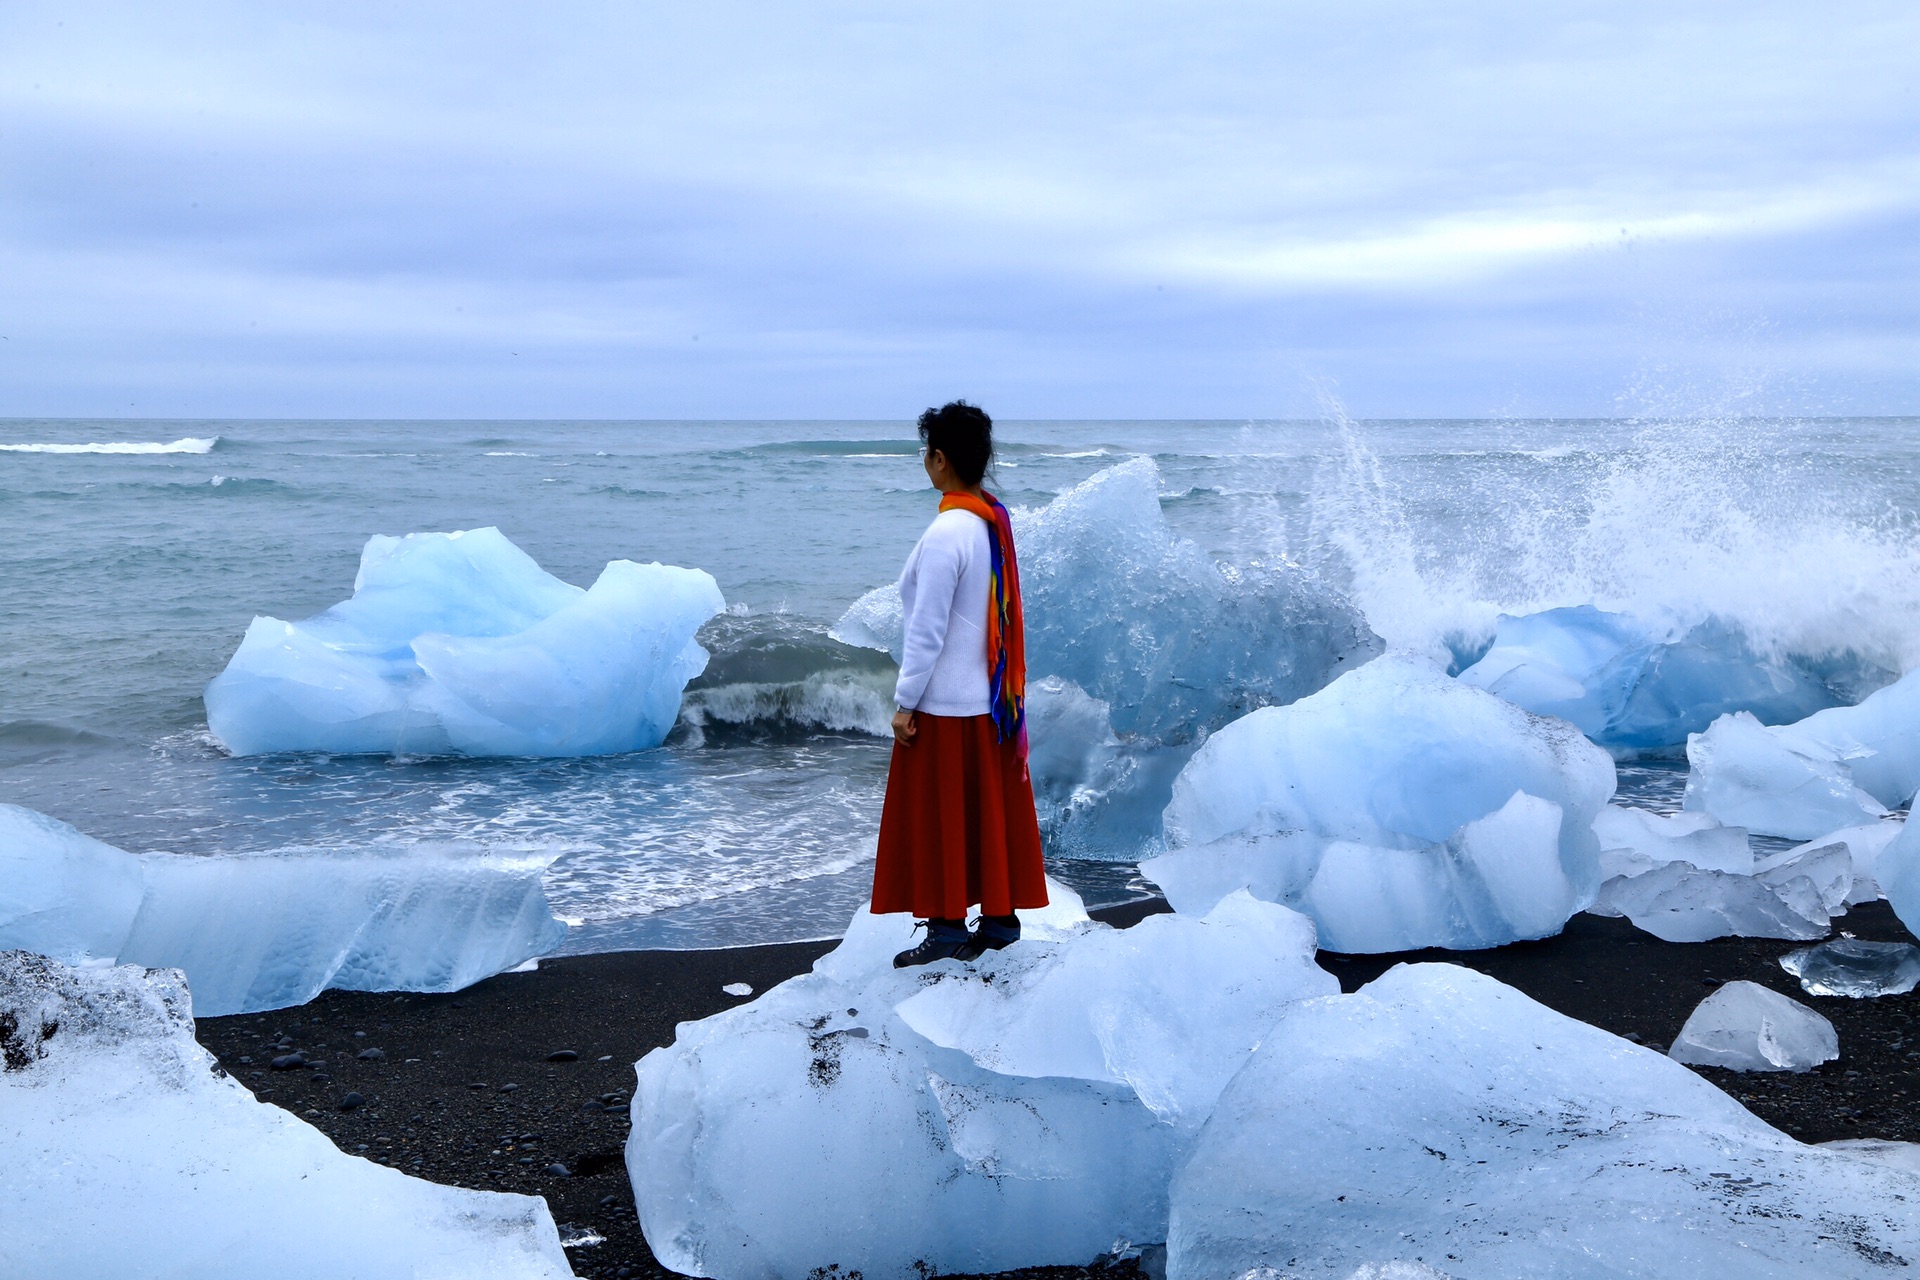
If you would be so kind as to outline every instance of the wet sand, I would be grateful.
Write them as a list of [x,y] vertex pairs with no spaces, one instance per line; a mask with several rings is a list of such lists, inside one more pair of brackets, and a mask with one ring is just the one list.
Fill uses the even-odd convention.
[[[601,1238],[567,1248],[576,1273],[592,1277],[665,1277],[638,1231],[624,1160],[634,1061],[673,1038],[675,1026],[743,1002],[721,988],[744,981],[757,993],[805,970],[834,944],[824,941],[695,952],[631,952],[562,958],[530,972],[502,974],[451,996],[328,992],[306,1006],[273,1013],[198,1020],[198,1039],[256,1096],[300,1114],[346,1150],[442,1183],[544,1195],[565,1239]],[[1663,1049],[1696,1004],[1721,982],[1745,978],[1798,998],[1831,1019],[1840,1034],[1841,1059],[1804,1075],[1697,1069],[1764,1119],[1805,1142],[1861,1137],[1920,1142],[1920,995],[1863,1000],[1808,997],[1776,961],[1797,943],[1740,938],[1697,944],[1666,944],[1623,921],[1582,915],[1557,938],[1481,952],[1319,957],[1349,992],[1402,960],[1462,963],[1496,977],[1560,1012]],[[1884,902],[1857,908],[1836,926],[1865,939],[1913,941]],[[1137,1268],[1129,1262],[1100,1267],[1035,1269],[1026,1277],[1125,1276]],[[1096,911],[1095,916],[1122,927],[1165,907],[1155,901]],[[308,1063],[275,1070],[270,1061],[297,1053]]]

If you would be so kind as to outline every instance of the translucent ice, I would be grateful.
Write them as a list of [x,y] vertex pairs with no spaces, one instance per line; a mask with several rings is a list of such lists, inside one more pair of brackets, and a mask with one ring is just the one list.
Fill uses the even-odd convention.
[[1448,964],[1399,966],[1355,995],[1290,1005],[1222,1096],[1173,1189],[1167,1268],[1169,1280],[1225,1280],[1250,1274],[1336,1280],[1396,1259],[1479,1280],[1671,1280],[1675,1277],[1809,1277],[1867,1280],[1920,1255],[1920,1177],[1796,1142],[1756,1118],[1720,1089],[1660,1055],[1553,1012],[1489,978]]
[[552,855],[498,855],[467,848],[433,847],[347,852],[296,849],[239,855],[130,854],[87,837],[64,823],[18,806],[0,805],[0,947],[23,947],[69,962],[106,960],[185,970],[201,1012],[212,1016],[305,1004],[323,989],[453,991],[556,948],[566,927],[550,915],[540,876]]
[[1825,709],[1793,724],[1765,727],[1745,714],[1724,717],[1687,742],[1691,768],[1685,806],[1767,834],[1805,840],[1838,828],[1862,823],[1906,804],[1920,785],[1920,672],[1912,672],[1853,706]]
[[640,1061],[627,1158],[641,1223],[655,1255],[672,1270],[721,1279],[862,1274],[871,1280],[1091,1261],[1120,1241],[1151,1242],[1165,1235],[1167,1184],[1219,1091],[1291,1000],[1335,992],[1337,983],[1313,964],[1313,929],[1293,912],[1239,894],[1206,919],[1163,914],[1123,932],[1088,921],[1071,893],[1055,885],[1055,906],[1023,916],[1026,939],[970,969],[948,962],[918,970],[893,970],[890,957],[914,937],[909,918],[858,915],[842,944],[805,975],[714,1017],[680,1026],[674,1044]]
[[1799,979],[1803,989],[1811,995],[1868,998],[1907,993],[1920,985],[1920,948],[1908,943],[1871,941],[1841,937],[1814,947],[1796,950],[1779,959],[1782,969]]
[[1686,629],[1588,606],[1555,609],[1523,616],[1501,616],[1492,647],[1459,677],[1533,711],[1568,720],[1599,744],[1624,752],[1678,745],[1723,714],[1744,709],[1770,724],[1796,720],[1834,704],[1834,696],[1822,683],[1789,662],[1757,654],[1737,631],[1713,621]]
[[186,987],[178,973],[128,967],[73,969],[30,952],[0,952],[1,1115],[7,1156],[0,1177],[0,1272],[10,1276],[190,1276],[198,1280],[252,1280],[264,1271],[293,1280],[357,1276],[558,1280],[572,1275],[547,1206],[540,1198],[440,1186],[342,1152],[326,1137],[282,1108],[257,1102],[195,1042]]
[[1694,1009],[1668,1051],[1677,1062],[1747,1071],[1787,1070],[1801,1073],[1839,1056],[1838,1037],[1831,1023],[1811,1008],[1758,984],[1743,980],[1724,983]]
[[1647,811],[1608,804],[1596,819],[1593,828],[1600,845],[1602,875],[1607,878],[1636,875],[1679,860],[1701,869],[1749,875],[1755,862],[1745,829],[1724,826],[1705,814],[1683,813],[1665,817]]
[[1607,880],[1591,908],[1594,914],[1628,917],[1636,926],[1669,942],[1699,942],[1727,936],[1812,940],[1827,937],[1830,921],[1817,887],[1807,877],[1793,877],[1777,887],[1752,876],[1698,869],[1684,862],[1675,862],[1635,876]]
[[1261,709],[1215,733],[1180,773],[1164,820],[1172,852],[1140,864],[1179,911],[1203,912],[1236,887],[1300,909],[1316,920],[1323,946],[1336,951],[1390,951],[1432,946],[1474,948],[1551,935],[1592,900],[1600,882],[1595,820],[1616,784],[1612,760],[1565,722],[1539,717],[1413,659],[1390,654],[1342,676],[1327,688],[1286,707]]
[[1844,828],[1815,838],[1788,851],[1788,857],[1797,857],[1834,844],[1844,845],[1849,855],[1852,883],[1847,899],[1849,904],[1875,901],[1883,895],[1877,879],[1879,856],[1902,831],[1902,822],[1884,820]]
[[1910,931],[1920,934],[1920,824],[1909,819],[1901,828],[1899,835],[1885,846],[1876,861],[1876,873],[1885,896],[1897,915]]
[[496,529],[371,538],[364,550],[352,598],[299,623],[257,616],[224,671],[206,686],[210,730],[235,755],[308,749],[328,752],[548,756],[608,754],[657,746],[674,725],[685,683],[704,668],[707,654],[692,638],[699,627],[725,606],[715,581],[703,571],[618,560],[585,592],[548,574]]
[[1756,879],[1791,897],[1796,891],[1787,887],[1795,880],[1805,879],[1816,889],[1823,911],[1829,915],[1844,914],[1852,897],[1853,883],[1852,856],[1846,843],[1836,842],[1828,844],[1798,847],[1768,856],[1754,865],[1753,874]]
[[[1083,788],[1073,806],[1040,797],[1050,840],[1059,847],[1136,845],[1153,834],[1170,782],[1197,737],[1258,706],[1287,703],[1326,684],[1338,671],[1379,651],[1379,643],[1354,607],[1316,576],[1288,562],[1223,567],[1195,544],[1172,534],[1159,504],[1160,476],[1152,458],[1140,457],[1101,472],[1037,510],[1014,511],[1025,602],[1028,667],[1034,678],[1055,677],[1108,711],[1106,724],[1076,716],[1043,719],[1038,694],[1030,737],[1043,766],[1082,759],[1111,733],[1118,736],[1117,759],[1103,786]],[[897,587],[888,584],[854,603],[832,633],[844,643],[887,649],[899,659],[901,626]],[[1078,785],[1070,774],[1058,780],[1069,793]]]

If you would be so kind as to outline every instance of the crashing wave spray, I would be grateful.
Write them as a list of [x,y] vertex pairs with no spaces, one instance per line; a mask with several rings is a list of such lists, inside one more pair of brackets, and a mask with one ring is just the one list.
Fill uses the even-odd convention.
[[1570,446],[1430,450],[1385,464],[1337,403],[1331,416],[1342,448],[1323,469],[1310,501],[1312,556],[1347,586],[1371,624],[1390,644],[1460,663],[1486,647],[1498,617],[1588,604],[1680,630],[1712,623],[1732,629],[1757,651],[1806,663],[1852,698],[1920,664],[1920,545],[1909,476],[1867,473],[1848,457],[1867,454],[1852,433],[1886,430],[1878,425],[1712,418],[1572,425],[1586,437]]

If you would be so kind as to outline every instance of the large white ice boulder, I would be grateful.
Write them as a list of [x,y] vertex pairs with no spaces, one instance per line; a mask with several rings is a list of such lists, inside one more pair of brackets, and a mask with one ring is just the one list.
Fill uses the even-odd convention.
[[1725,1093],[1663,1056],[1551,1011],[1492,979],[1452,965],[1399,966],[1355,995],[1290,1006],[1219,1100],[1173,1190],[1168,1280],[1229,1280],[1251,1274],[1338,1280],[1393,1260],[1472,1280],[1671,1280],[1676,1277],[1881,1277],[1920,1258],[1920,1177],[1794,1141],[1754,1117]]
[[294,849],[228,855],[131,854],[86,836],[69,825],[20,806],[0,805],[0,947],[37,951],[71,963],[101,960],[185,970],[201,1013],[214,1016],[304,1004],[324,989],[453,991],[554,950],[565,936],[565,925],[551,916],[541,881],[551,854],[499,854],[462,846],[419,846],[341,851]]
[[1239,894],[1206,918],[1159,915],[1123,932],[1089,921],[1071,893],[1054,884],[1054,906],[1023,914],[1026,939],[967,968],[952,961],[902,972],[890,958],[914,940],[909,917],[857,915],[843,943],[806,974],[718,1016],[679,1026],[674,1044],[640,1061],[627,1156],[642,1227],[656,1257],[675,1272],[724,1280],[860,1273],[870,1280],[1089,1262],[1121,1243],[1164,1238],[1167,1185],[1217,1095],[1290,1002],[1337,991],[1337,982],[1313,964],[1313,928],[1295,913]]
[[[1196,738],[1259,706],[1283,704],[1322,687],[1340,671],[1379,652],[1379,643],[1356,608],[1317,576],[1289,561],[1223,566],[1196,544],[1172,533],[1159,503],[1161,478],[1153,459],[1140,456],[1100,472],[1039,509],[1015,509],[1013,516],[1024,594],[1028,669],[1036,681],[1053,676],[1109,713],[1105,724],[1080,714],[1042,714],[1056,691],[1037,687],[1030,728],[1043,820],[1055,847],[1125,848],[1152,837],[1172,778]],[[900,659],[901,607],[896,584],[871,591],[852,606],[831,633],[845,643],[888,650]],[[1111,736],[1118,735],[1118,766],[1103,781],[1077,769]],[[1074,804],[1049,795],[1080,789]]]
[[1792,724],[1767,727],[1745,713],[1724,717],[1688,740],[1689,775],[1685,806],[1761,833],[1805,840],[1839,828],[1866,822],[1906,804],[1920,787],[1920,672],[1912,672],[1853,706],[1825,709]]
[[1678,745],[1722,714],[1745,710],[1769,724],[1797,720],[1834,703],[1834,695],[1823,684],[1788,661],[1756,652],[1736,629],[1714,621],[1689,627],[1605,611],[1585,605],[1499,618],[1493,645],[1459,677],[1535,712],[1568,720],[1594,741],[1622,753]]
[[1171,852],[1140,864],[1180,912],[1204,912],[1237,887],[1296,908],[1315,919],[1323,946],[1334,951],[1383,952],[1434,946],[1477,948],[1551,935],[1592,901],[1601,881],[1594,821],[1615,788],[1612,758],[1565,722],[1537,716],[1409,657],[1390,654],[1342,676],[1325,689],[1285,707],[1260,709],[1214,734],[1180,773],[1164,820]]
[[441,1186],[339,1151],[323,1134],[278,1107],[258,1102],[194,1042],[188,993],[178,973],[129,967],[73,969],[31,952],[0,951],[0,1202],[0,1274],[12,1277],[191,1277],[195,1280],[254,1280],[264,1273],[290,1280],[558,1280],[572,1275],[547,1206],[540,1198]]
[[693,638],[699,627],[725,607],[719,588],[705,571],[620,560],[611,562],[585,591],[550,575],[494,527],[467,531],[372,537],[364,548],[352,598],[299,623],[257,616],[225,669],[204,691],[210,730],[235,755],[290,751],[498,756],[576,756],[632,751],[658,746],[675,723],[685,684],[704,669],[708,654]]
[[1669,1048],[1669,1055],[1677,1062],[1746,1071],[1807,1071],[1839,1056],[1838,1035],[1830,1021],[1804,1004],[1750,981],[1741,980],[1724,983],[1694,1009]]

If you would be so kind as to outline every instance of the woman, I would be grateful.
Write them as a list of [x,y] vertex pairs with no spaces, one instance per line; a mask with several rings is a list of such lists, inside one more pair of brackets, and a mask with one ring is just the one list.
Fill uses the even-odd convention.
[[[919,418],[926,475],[941,495],[939,513],[909,555],[899,585],[904,608],[904,642],[893,723],[894,747],[882,816],[871,908],[876,915],[910,911],[927,923],[926,939],[894,959],[899,968],[950,958],[966,961],[1019,940],[1017,909],[1045,906],[1047,899],[1035,809],[1026,763],[1024,642],[1018,572],[1007,510],[980,486],[992,454],[991,420],[978,408],[958,400]],[[964,918],[977,903],[982,915],[970,934]]]

